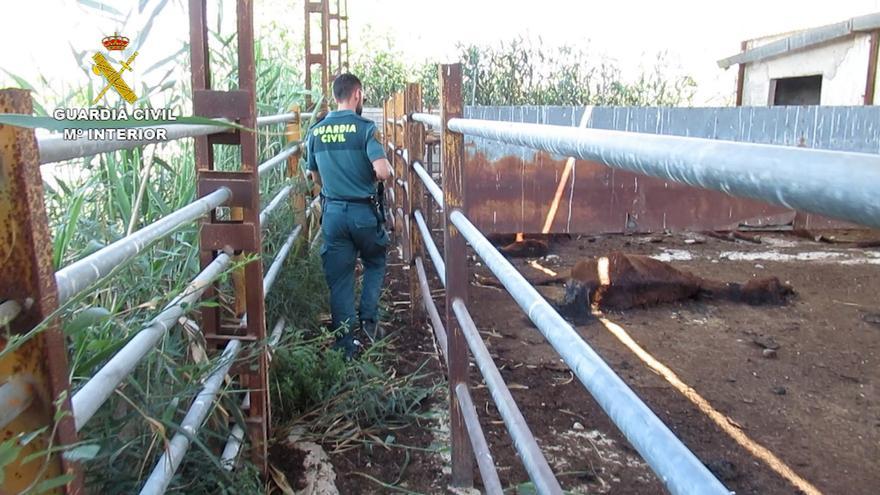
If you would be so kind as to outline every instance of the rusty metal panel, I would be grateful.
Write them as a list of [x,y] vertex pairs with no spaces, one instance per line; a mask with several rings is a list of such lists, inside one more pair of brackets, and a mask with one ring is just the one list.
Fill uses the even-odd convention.
[[[227,250],[238,251],[243,251],[251,253],[255,252],[258,246],[255,241],[258,229],[251,223],[225,223],[206,223],[201,226],[200,239],[200,248],[204,250],[215,251]],[[243,215],[243,211],[239,215],[239,221]],[[235,258],[238,262],[244,258]],[[236,217],[234,210],[232,218]]]
[[[57,319],[43,320],[57,309],[58,302],[51,248],[52,244],[43,202],[43,193],[36,139],[32,130],[0,125],[0,302],[13,301],[20,311],[7,328],[0,328],[0,385],[20,386],[26,395],[14,398],[17,404],[0,404],[2,408],[22,411],[2,427],[2,441],[46,429],[37,438],[22,447],[17,459],[5,466],[3,493],[18,493],[37,481],[71,474],[72,480],[64,488],[64,493],[81,493],[81,479],[77,465],[62,458],[57,451],[51,456],[39,455],[29,462],[22,462],[26,457],[50,448],[77,443],[69,399],[69,374],[66,344]],[[32,114],[32,103],[28,91],[15,89],[0,90],[0,113]],[[41,324],[43,329],[22,343],[9,339],[7,335],[22,336]]]
[[[609,168],[597,163],[577,160],[552,225],[552,233],[652,232],[666,230],[728,230],[743,224],[752,226],[781,225],[792,223],[796,212],[784,208]],[[591,109],[587,127],[640,132],[863,152],[880,153],[880,107],[792,107],[678,108],[600,107]],[[466,140],[467,160],[466,197],[470,198],[467,215],[486,233],[541,232],[567,158],[525,148],[471,137]],[[577,126],[586,109],[577,107],[467,107],[464,115],[469,118]],[[799,225],[805,228],[851,228],[855,225],[810,214],[798,213]]]
[[249,93],[247,91],[235,90],[230,91],[208,90],[193,90],[193,106],[204,109],[202,117],[222,117],[234,120],[247,117]]

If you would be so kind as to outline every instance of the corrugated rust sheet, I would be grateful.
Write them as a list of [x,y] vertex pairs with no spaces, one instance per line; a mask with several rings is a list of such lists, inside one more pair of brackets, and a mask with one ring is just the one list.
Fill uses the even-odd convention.
[[[789,224],[795,219],[795,212],[784,208],[609,168],[597,163],[577,160],[552,225],[551,233],[586,233],[653,232],[665,230],[728,230],[743,224],[753,226]],[[596,107],[587,122],[588,127],[771,144],[803,146],[837,150],[880,153],[880,107],[644,108]],[[466,141],[467,163],[466,195],[468,215],[482,231],[489,233],[541,232],[567,158],[516,146],[470,137]],[[481,119],[577,126],[585,109],[574,107],[467,107],[466,117]],[[797,224],[803,228],[838,228],[852,225],[810,214],[799,213]]]

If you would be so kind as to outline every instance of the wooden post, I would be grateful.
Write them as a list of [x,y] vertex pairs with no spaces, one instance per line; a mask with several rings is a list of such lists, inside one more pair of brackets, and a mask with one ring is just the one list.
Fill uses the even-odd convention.
[[407,191],[410,185],[406,182],[408,177],[406,161],[399,153],[403,153],[406,148],[408,138],[405,124],[400,124],[405,116],[405,94],[403,90],[395,94],[395,105],[394,118],[396,151],[394,157],[396,165],[396,177],[403,181],[403,184],[398,183],[397,194],[399,195],[398,208],[404,212],[400,217],[401,224],[400,239],[402,247],[404,262],[411,263],[412,257],[410,238],[410,211],[411,207]]
[[875,87],[877,76],[878,58],[880,55],[880,30],[875,30],[870,33],[869,52],[869,56],[867,72],[866,87],[863,101],[864,105],[873,105],[875,101]]
[[[739,107],[743,105],[744,82],[746,65],[745,63],[740,63],[738,66],[738,72],[736,86],[736,97],[735,106]],[[746,41],[741,41],[741,50],[744,51],[746,50],[748,45]]]
[[[239,266],[232,271],[231,277],[233,282],[233,293],[234,297],[233,306],[234,316],[239,319],[243,317],[246,311],[246,297],[247,291],[246,286],[244,266]],[[241,207],[232,207],[230,210],[230,220],[234,222],[242,222],[244,219],[244,209]],[[233,264],[240,265],[244,259],[242,254],[237,254],[233,256]]]
[[441,141],[441,152],[442,182],[444,193],[444,256],[447,282],[445,311],[449,353],[449,375],[450,423],[452,455],[452,485],[458,487],[471,487],[473,483],[473,455],[466,428],[455,389],[461,383],[468,384],[469,351],[461,327],[453,312],[453,301],[457,299],[467,302],[468,275],[466,242],[450,219],[451,212],[463,209],[465,205],[464,188],[464,155],[463,136],[448,129],[447,124],[450,119],[461,117],[463,113],[462,92],[462,73],[460,64],[440,65]]
[[[424,252],[421,237],[412,212],[419,210],[424,210],[424,193],[421,179],[413,171],[412,165],[416,161],[421,161],[424,148],[424,132],[423,125],[412,120],[411,114],[421,112],[422,106],[421,88],[418,84],[410,83],[406,88],[404,95],[404,106],[406,121],[404,146],[407,151],[407,157],[408,163],[404,163],[404,179],[408,185],[407,198],[408,207],[406,214],[409,227],[409,250],[410,254],[409,287],[411,302],[410,312],[412,325],[420,323],[424,316],[420,292],[418,275],[415,266],[415,257],[424,257]],[[430,297],[429,293],[423,297]]]
[[[36,138],[33,130],[0,125],[0,239],[5,239],[0,245],[0,302],[15,315],[8,323],[0,323],[0,348],[8,351],[0,360],[0,385],[7,400],[0,407],[5,417],[1,440],[13,439],[45,428],[44,432],[25,445],[3,469],[5,481],[0,492],[19,493],[30,485],[66,474],[74,477],[63,489],[67,494],[82,493],[81,477],[76,464],[63,458],[61,446],[76,444],[76,433],[70,406],[67,346],[56,318],[46,321],[44,329],[10,352],[8,336],[19,336],[31,330],[58,308],[58,298],[52,259],[52,242],[45,211]],[[0,90],[0,113],[33,114],[29,91],[17,89]],[[52,455],[39,454],[52,446]],[[28,462],[22,462],[30,455],[36,456]]]
[[[388,120],[391,116],[389,103],[391,99],[387,99],[383,102],[382,131],[383,140],[382,141],[384,151],[388,156],[390,149],[389,144],[392,138]],[[386,219],[389,224],[392,231],[396,230],[396,223],[394,220],[394,206],[391,200],[392,194],[389,193],[390,189],[386,187],[385,191]],[[389,160],[393,168],[393,156],[389,156]],[[393,188],[393,182],[389,187]]]
[[[295,223],[301,226],[302,230],[297,243],[300,247],[311,238],[309,220],[306,215],[306,210],[308,203],[306,195],[307,187],[306,180],[299,165],[303,152],[304,142],[300,144],[299,149],[288,158],[286,176],[293,181],[293,185],[290,196],[290,201]],[[285,138],[287,145],[298,142],[303,141],[303,136],[301,118],[301,109],[299,105],[293,105],[290,110],[296,117],[286,125]],[[306,253],[306,249],[298,249],[295,251],[301,255]]]
[[[434,212],[437,205],[434,204],[433,199],[427,196],[427,190],[424,190],[424,196],[426,196],[423,200],[426,207],[423,211],[423,215],[425,216],[425,221],[429,231],[433,231],[435,221]],[[434,159],[434,144],[430,144],[426,146],[426,157],[424,167],[428,173],[429,176],[433,178],[434,174],[434,167],[433,163]],[[428,129],[423,126],[423,139],[427,142],[427,137]]]

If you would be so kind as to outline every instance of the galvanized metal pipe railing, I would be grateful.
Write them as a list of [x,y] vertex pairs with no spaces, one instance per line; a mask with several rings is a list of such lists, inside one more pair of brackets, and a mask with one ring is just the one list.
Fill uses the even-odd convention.
[[426,113],[413,113],[412,118],[414,121],[419,122],[430,127],[439,129],[441,126],[441,120],[439,115],[435,115]]
[[301,144],[296,144],[283,150],[273,157],[262,164],[258,168],[258,173],[261,177],[278,166],[286,163],[287,158],[299,150]]
[[[577,333],[571,325],[559,315],[523,276],[516,270],[460,211],[456,210],[449,215],[451,221],[558,353],[614,423],[673,494],[730,494],[727,490],[702,463],[636,395]],[[468,317],[463,313],[458,320]]]
[[718,190],[732,195],[756,199],[793,209],[816,213],[880,229],[880,155],[811,149],[686,137],[605,130],[456,118],[448,122],[449,129],[456,132],[598,162],[608,166],[702,188]]
[[288,198],[289,194],[293,187],[292,185],[287,185],[278,191],[271,201],[264,207],[259,216],[260,225],[262,229],[266,228],[267,221],[272,212],[280,206]]
[[[63,304],[111,273],[113,269],[136,256],[152,243],[167,236],[180,227],[201,217],[225,203],[232,197],[228,188],[220,188],[138,231],[113,243],[81,260],[73,263],[56,272],[56,279],[59,295],[59,303]],[[283,151],[260,166],[261,175],[284,162],[296,150],[298,145]],[[279,192],[261,214],[260,219],[262,225],[270,212],[279,206],[283,198]],[[281,191],[290,193],[291,185]]]
[[[242,446],[245,432],[240,425],[235,424],[230,431],[227,441],[221,454],[220,463],[223,468],[230,472],[235,466],[235,462]],[[281,339],[286,322],[284,318],[280,317],[273,328],[268,343],[269,350],[274,350],[277,346]],[[246,391],[240,407],[243,410],[248,407],[250,400],[250,393]]]
[[3,406],[0,410],[0,429],[4,428],[18,416],[29,408],[33,400],[32,386],[26,378],[21,374],[16,374],[0,386],[0,402]]
[[422,300],[430,321],[445,361],[448,363],[448,340],[444,325],[431,295],[431,290],[427,278],[423,262],[421,257],[415,257],[415,264],[419,280],[419,286],[422,293]]
[[245,432],[241,426],[237,424],[235,424],[230,431],[227,441],[221,454],[220,463],[223,468],[228,471],[232,471],[235,466],[236,460],[243,444]]
[[[170,124],[166,126],[144,126],[143,129],[166,129],[167,139],[160,141],[132,140],[110,140],[98,141],[82,139],[76,140],[66,140],[61,136],[54,136],[38,139],[39,156],[41,165],[109,152],[130,149],[149,144],[160,142],[168,142],[184,138],[202,136],[230,131],[232,128],[216,125],[210,125]],[[257,118],[257,126],[263,126],[277,123],[293,121],[295,114],[290,113],[276,115]],[[217,119],[218,121],[229,123],[224,119]]]
[[273,351],[277,346],[282,336],[286,322],[285,317],[279,317],[275,324],[268,340],[268,348]]
[[[290,112],[291,113],[286,113],[260,117],[257,118],[257,125],[261,127],[264,126],[282,123],[286,123],[295,120],[296,113]],[[313,112],[303,112],[299,114],[301,119],[307,119],[313,117]]]
[[482,479],[485,493],[491,495],[503,495],[504,492],[490,451],[481,427],[475,407],[466,384],[460,382],[455,388],[457,397],[468,432],[469,437]]
[[150,323],[147,327],[136,334],[90,379],[72,396],[72,407],[76,430],[81,430],[122,381],[131,373],[143,357],[151,351],[166,332],[177,324],[178,319],[188,311],[192,310],[201,295],[210,285],[231,263],[232,258],[227,253],[222,253],[190,282],[185,289],[172,300]]
[[289,252],[300,233],[302,229],[302,225],[297,225],[293,230],[279,250],[264,277],[264,296],[270,291],[284,263]]
[[4,327],[16,318],[21,311],[22,307],[16,300],[6,300],[0,304],[0,327]]
[[420,210],[414,210],[413,215],[423,240],[424,245],[433,263],[439,279],[444,287],[446,286],[446,270],[445,263],[431,235],[430,231]]
[[78,295],[109,274],[117,267],[135,257],[154,242],[167,236],[182,226],[194,221],[227,202],[231,197],[231,191],[224,187],[209,194],[88,256],[58,270],[55,275],[58,292],[59,304],[63,304]]
[[442,209],[444,206],[444,202],[443,193],[440,187],[436,183],[424,167],[420,161],[414,161],[412,167],[422,181],[424,185],[431,195],[437,204]]
[[230,340],[227,344],[220,358],[220,362],[214,370],[208,377],[203,388],[198,394],[180,425],[179,431],[174,435],[140,492],[143,495],[161,495],[166,491],[176,471],[180,465],[189,447],[209,412],[213,407],[223,381],[241,348],[241,342],[237,340]]
[[562,490],[543,454],[490,355],[462,299],[455,299],[451,305],[476,363],[484,379],[486,385],[512,439],[515,448],[539,494],[562,494]]

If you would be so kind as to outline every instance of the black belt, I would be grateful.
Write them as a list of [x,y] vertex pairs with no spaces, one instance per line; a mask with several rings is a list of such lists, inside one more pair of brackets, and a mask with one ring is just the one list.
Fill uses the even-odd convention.
[[377,219],[379,230],[386,221],[384,209],[384,201],[380,201],[378,196],[372,196],[364,198],[336,198],[327,196],[321,193],[322,209],[322,217],[325,210],[324,205],[326,201],[345,202],[349,203],[366,204],[372,206],[372,210]]
[[346,202],[351,203],[371,204],[375,204],[376,201],[374,196],[363,198],[337,198],[326,196],[322,194],[322,198],[326,201]]

